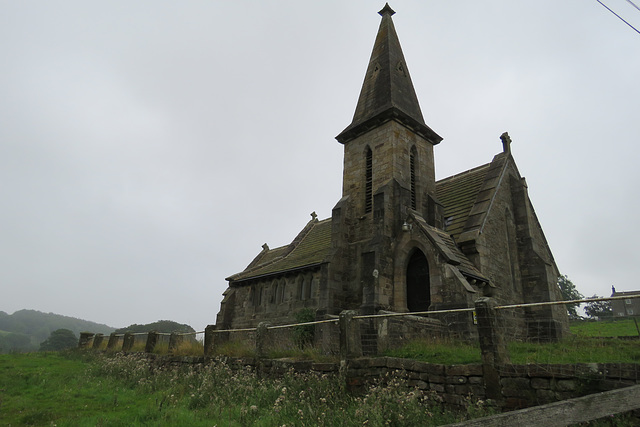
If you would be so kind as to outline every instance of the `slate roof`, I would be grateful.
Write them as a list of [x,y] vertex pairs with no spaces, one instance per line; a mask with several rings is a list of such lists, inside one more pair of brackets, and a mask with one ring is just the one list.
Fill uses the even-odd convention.
[[445,231],[456,239],[463,230],[469,214],[475,203],[480,188],[484,183],[486,174],[489,168],[490,164],[486,164],[464,172],[449,177],[436,182],[436,196],[444,208]]
[[289,272],[318,266],[324,262],[331,244],[331,219],[320,220],[315,219],[309,222],[303,230],[291,244],[273,249],[266,249],[243,271],[226,279],[231,282],[240,281]]
[[[443,254],[464,274],[482,280],[487,280],[464,255],[456,245],[456,241],[462,232],[478,227],[486,216],[506,162],[506,158],[501,152],[492,162],[446,178],[436,182],[436,196],[443,206],[446,226],[445,230],[440,230],[425,223],[420,225],[424,231]],[[265,248],[244,271],[227,278],[229,282],[238,282],[310,268],[314,268],[325,262],[331,245],[331,218],[320,221],[314,218],[299,234],[291,244],[273,249]]]
[[458,268],[459,271],[465,275],[488,283],[489,281],[462,252],[455,243],[452,237],[444,231],[427,224],[425,220],[414,211],[411,215],[414,221],[421,230],[428,238],[443,257],[446,262]]

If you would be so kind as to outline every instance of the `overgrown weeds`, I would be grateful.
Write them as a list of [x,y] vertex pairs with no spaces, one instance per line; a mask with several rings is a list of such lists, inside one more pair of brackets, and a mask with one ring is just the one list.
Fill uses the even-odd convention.
[[443,411],[436,401],[390,376],[382,385],[367,389],[357,396],[346,390],[344,380],[337,374],[330,375],[289,371],[277,377],[256,373],[251,367],[231,366],[220,359],[208,364],[169,367],[159,366],[143,353],[118,353],[77,352],[66,354],[4,355],[0,357],[0,371],[2,375],[2,423],[9,425],[56,425],[61,426],[94,425],[122,426],[135,425],[243,426],[248,425],[274,426],[291,425],[305,426],[418,425],[439,425],[458,421],[469,417],[468,413],[454,413]]
[[166,411],[180,409],[191,411],[203,420],[228,425],[308,425],[331,426],[373,425],[439,425],[467,418],[469,414],[459,414],[443,411],[431,395],[425,395],[414,389],[407,387],[406,383],[391,376],[381,385],[369,388],[363,395],[354,396],[345,389],[344,380],[338,375],[326,375],[290,371],[279,377],[258,376],[251,367],[234,367],[219,359],[208,365],[199,365],[176,368],[155,368],[140,354],[120,354],[113,357],[103,358],[95,366],[93,373],[97,378],[118,378],[127,387],[136,390],[138,394],[161,396],[158,405]]

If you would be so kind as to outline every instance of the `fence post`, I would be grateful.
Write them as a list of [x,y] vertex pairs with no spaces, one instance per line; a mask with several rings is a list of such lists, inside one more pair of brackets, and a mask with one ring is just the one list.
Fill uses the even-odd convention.
[[169,343],[168,348],[169,346],[169,352],[172,353],[174,352],[183,340],[183,335],[177,332],[172,332],[170,335]]
[[99,349],[101,346],[103,342],[104,336],[102,333],[99,333],[94,336],[94,338],[92,348],[95,349]]
[[158,335],[157,331],[150,331],[149,333],[148,331],[147,339],[145,347],[145,352],[148,353],[152,353],[157,343],[158,339]]
[[503,366],[510,363],[506,345],[503,337],[498,328],[500,322],[499,313],[495,308],[497,304],[495,300],[491,298],[484,297],[475,301],[475,308],[478,325],[477,326],[482,357],[485,391],[488,398],[495,399],[502,399],[499,369]]
[[131,333],[125,333],[124,335],[122,347],[122,351],[125,352],[131,351],[133,347],[135,340],[135,336]]
[[256,352],[256,356],[261,359],[266,357],[265,346],[269,334],[268,329],[268,324],[264,322],[260,322],[257,327],[255,337]]
[[92,339],[94,335],[94,333],[86,332],[81,332],[80,334],[78,346],[80,348],[87,348]]
[[[206,325],[204,333],[204,357],[212,357],[215,353],[215,349],[217,344],[218,338],[215,333],[216,325]],[[218,335],[222,335],[219,332]]]
[[351,310],[345,310],[340,313],[339,318],[340,342],[340,353],[341,361],[344,362],[348,359],[362,356],[362,348],[360,328],[358,322],[353,320],[353,318],[358,312]]
[[114,332],[110,334],[109,339],[107,345],[107,350],[114,349],[117,344],[118,340],[118,336],[117,333]]
[[111,332],[111,333],[109,336],[109,341],[107,341],[107,350],[111,350],[115,348],[116,348],[116,344],[118,344],[118,334],[114,333],[116,332]]

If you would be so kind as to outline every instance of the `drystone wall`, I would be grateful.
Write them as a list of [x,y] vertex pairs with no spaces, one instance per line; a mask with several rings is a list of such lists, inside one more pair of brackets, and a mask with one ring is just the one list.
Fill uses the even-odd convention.
[[501,411],[535,406],[630,386],[640,383],[640,364],[577,364],[573,365],[549,364],[509,365],[503,367],[500,380],[501,398],[488,400],[482,364],[452,365],[434,364],[407,359],[388,357],[362,358],[350,360],[342,363],[323,363],[282,359],[179,357],[164,357],[149,355],[155,365],[166,367],[175,367],[185,365],[203,365],[209,363],[225,363],[232,369],[244,370],[251,369],[258,373],[271,376],[279,376],[292,371],[322,375],[341,375],[349,389],[355,393],[365,393],[370,386],[384,386],[392,383],[424,394],[434,401],[456,409],[465,408],[472,404],[489,404]]

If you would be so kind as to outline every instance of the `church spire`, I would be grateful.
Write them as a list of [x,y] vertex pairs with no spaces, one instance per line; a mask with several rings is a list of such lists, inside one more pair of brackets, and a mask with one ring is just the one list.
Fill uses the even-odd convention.
[[352,123],[335,138],[343,144],[389,120],[396,120],[423,137],[435,145],[443,139],[425,124],[417,98],[394,26],[391,16],[395,13],[387,3],[379,13],[382,18],[356,108]]

